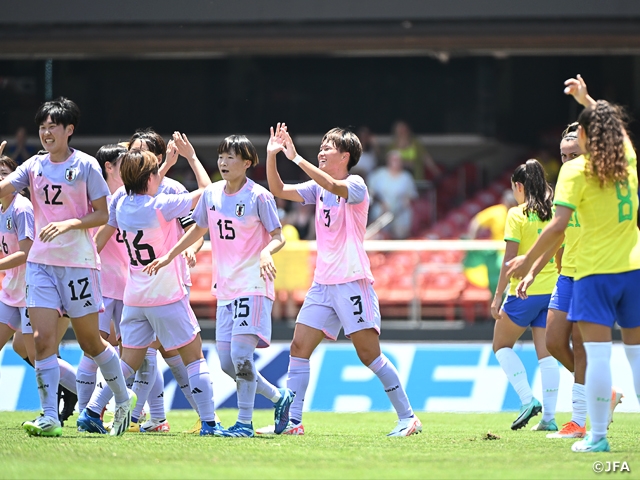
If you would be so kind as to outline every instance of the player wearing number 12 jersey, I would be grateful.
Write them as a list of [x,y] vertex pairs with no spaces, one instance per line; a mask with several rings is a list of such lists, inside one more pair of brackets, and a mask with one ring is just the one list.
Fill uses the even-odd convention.
[[[398,416],[398,423],[388,436],[407,436],[421,432],[421,423],[414,414],[394,366],[381,351],[379,342],[380,318],[378,300],[372,285],[373,281],[369,261],[363,244],[369,206],[369,197],[365,183],[360,176],[349,174],[349,170],[356,165],[363,150],[358,137],[348,130],[335,128],[326,133],[322,140],[318,157],[319,169],[299,156],[284,124],[278,124],[276,131],[272,129],[267,151],[267,176],[270,190],[276,196],[292,201],[316,205],[315,219],[318,255],[313,285],[307,294],[298,317],[292,343],[287,383],[296,395],[291,411],[291,421],[284,434],[304,434],[301,422],[305,392],[310,379],[309,360],[314,350],[325,337],[335,341],[342,327],[353,343],[360,359],[380,380]],[[276,168],[276,154],[282,150],[289,159],[301,167],[312,180],[298,185],[284,185]]]

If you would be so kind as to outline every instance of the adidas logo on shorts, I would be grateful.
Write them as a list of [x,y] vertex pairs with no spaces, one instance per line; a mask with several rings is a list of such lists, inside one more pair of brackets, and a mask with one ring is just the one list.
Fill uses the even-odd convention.
[[84,307],[87,307],[92,306],[92,303],[89,301],[87,301],[84,305]]
[[247,327],[248,325],[249,324],[245,321],[247,320],[243,320],[239,325],[241,327]]
[[365,323],[365,322],[362,317],[360,317],[357,322],[358,323]]

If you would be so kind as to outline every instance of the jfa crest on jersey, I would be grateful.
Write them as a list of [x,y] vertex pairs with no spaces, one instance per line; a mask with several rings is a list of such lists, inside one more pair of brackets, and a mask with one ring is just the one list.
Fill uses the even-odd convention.
[[273,281],[265,282],[260,275],[260,253],[271,239],[270,232],[281,227],[273,195],[264,188],[248,178],[246,184],[236,194],[228,195],[224,190],[227,181],[220,181],[208,186],[193,212],[193,217],[199,226],[209,228],[213,259],[215,264],[212,293],[220,300],[232,300],[243,295],[261,295],[274,299]]
[[12,221],[11,217],[10,217],[6,219],[6,229],[9,231],[13,230],[12,229]]
[[77,178],[79,169],[77,168],[67,168],[65,171],[65,179],[70,182],[76,179]]

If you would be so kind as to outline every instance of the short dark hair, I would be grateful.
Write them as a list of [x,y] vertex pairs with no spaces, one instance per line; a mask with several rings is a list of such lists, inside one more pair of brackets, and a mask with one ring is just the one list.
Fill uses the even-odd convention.
[[[36,125],[39,126],[46,121],[47,117],[51,117],[52,122],[65,126],[72,125],[77,128],[79,123],[80,115],[80,110],[74,102],[65,97],[59,97],[57,99],[43,103],[36,113],[35,118]],[[72,136],[71,134],[68,139],[71,140]]]
[[107,161],[112,164],[116,164],[121,156],[127,152],[126,148],[120,145],[112,144],[108,144],[101,147],[96,154],[96,159],[99,163],[103,171],[103,175],[105,179],[107,178],[105,165]]
[[129,141],[129,150],[137,139],[145,143],[150,152],[154,153],[157,157],[166,153],[166,143],[162,137],[150,127],[149,128],[136,130]]
[[218,155],[225,153],[229,153],[235,155],[239,155],[242,159],[251,161],[251,166],[254,167],[259,163],[259,158],[256,150],[253,144],[249,141],[247,137],[243,135],[230,135],[223,140],[219,145],[217,151]]
[[333,143],[337,150],[343,153],[349,153],[350,155],[347,169],[349,170],[357,164],[362,153],[362,146],[360,140],[354,133],[347,129],[337,127],[330,130],[323,136],[322,143],[329,141]]
[[577,139],[577,131],[579,126],[579,122],[574,122],[570,124],[569,124],[562,133],[562,139],[568,138],[569,140],[573,140]]
[[120,173],[123,183],[128,194],[143,194],[147,192],[148,182],[150,175],[158,172],[159,168],[157,159],[153,153],[149,151],[143,151],[135,149],[127,151],[121,160]]

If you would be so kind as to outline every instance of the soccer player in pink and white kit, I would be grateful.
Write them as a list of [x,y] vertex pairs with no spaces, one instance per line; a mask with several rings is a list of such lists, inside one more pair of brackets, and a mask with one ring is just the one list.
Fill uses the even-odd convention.
[[[422,432],[421,422],[414,414],[395,367],[381,351],[379,342],[380,316],[378,300],[372,285],[373,281],[369,260],[363,245],[369,206],[369,196],[363,178],[349,173],[350,169],[357,164],[362,152],[362,146],[357,136],[348,130],[335,128],[324,134],[318,156],[319,168],[299,156],[285,124],[278,124],[275,133],[272,127],[267,150],[267,178],[271,192],[277,197],[292,201],[316,205],[317,261],[313,284],[306,296],[297,320],[292,343],[287,384],[296,394],[290,413],[290,422],[284,434],[304,435],[302,420],[303,403],[310,376],[309,357],[324,338],[335,340],[342,328],[351,340],[361,361],[381,380],[383,387],[398,415],[397,425],[387,436],[407,436]],[[298,185],[284,185],[276,167],[276,154],[281,151],[313,180]],[[271,433],[269,427],[257,433]]]
[[[179,237],[179,227],[175,219],[187,215],[202,193],[202,189],[183,194],[157,194],[162,180],[156,157],[149,151],[131,150],[121,160],[120,173],[127,193],[111,204],[109,225],[104,230],[115,228],[120,231],[129,255],[128,277],[124,293],[124,309],[120,328],[122,341],[122,369],[127,377],[140,368],[145,358],[147,347],[157,339],[169,349],[176,349],[187,366],[189,385],[202,420],[201,435],[213,435],[220,427],[216,425],[213,398],[213,391],[207,363],[203,356],[199,324],[190,306],[180,263],[176,259],[158,276],[152,277],[143,272],[143,268],[174,246]],[[94,395],[80,417],[84,421],[97,421],[99,412],[104,405],[99,404],[101,394]]]
[[60,436],[62,432],[57,410],[57,391],[60,375],[57,356],[57,325],[60,312],[67,311],[81,348],[95,360],[116,396],[115,432],[120,433],[121,427],[127,424],[131,406],[136,400],[128,394],[116,352],[100,335],[98,329],[98,312],[103,306],[98,274],[99,260],[89,229],[103,225],[108,219],[106,197],[109,191],[95,159],[87,154],[70,148],[68,143],[78,123],[80,113],[76,103],[64,98],[44,103],[39,109],[35,118],[41,142],[47,153],[32,157],[0,183],[0,198],[30,186],[34,208],[36,237],[28,255],[26,273],[27,292],[26,301],[35,335],[36,355],[36,378],[44,415],[31,422],[26,422],[22,425],[30,435],[45,436]]
[[197,224],[163,257],[150,264],[146,269],[150,274],[155,274],[195,241],[210,230],[213,260],[217,267],[217,275],[212,280],[212,293],[217,297],[216,332],[217,348],[222,370],[236,380],[239,413],[237,422],[228,429],[219,431],[216,435],[228,437],[254,437],[252,420],[255,394],[259,393],[274,402],[276,428],[281,431],[286,427],[293,394],[289,389],[278,389],[267,381],[256,369],[253,358],[255,349],[269,346],[271,337],[271,311],[275,295],[273,282],[276,273],[272,255],[282,248],[284,241],[273,195],[246,176],[247,169],[258,164],[258,156],[255,148],[245,136],[233,135],[224,139],[218,147],[218,166],[223,180],[208,186],[194,210],[193,217]]

